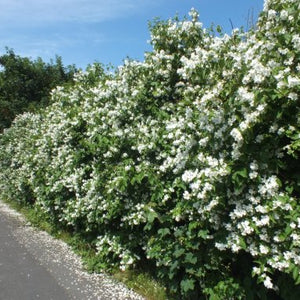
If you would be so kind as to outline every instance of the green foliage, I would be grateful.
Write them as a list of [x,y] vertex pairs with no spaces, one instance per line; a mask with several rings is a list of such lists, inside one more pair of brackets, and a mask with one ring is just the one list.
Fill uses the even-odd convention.
[[[280,296],[289,298],[293,292],[298,293],[300,261],[299,152],[300,117],[299,99],[300,85],[300,65],[299,6],[296,0],[275,0],[266,2],[255,31],[247,33],[235,30],[231,35],[214,36],[210,31],[203,29],[196,11],[190,11],[191,20],[156,21],[151,27],[153,51],[146,54],[144,62],[127,61],[114,73],[107,73],[100,64],[91,66],[84,72],[76,72],[74,86],[56,88],[52,93],[51,105],[40,114],[24,114],[17,117],[12,127],[1,136],[0,155],[0,178],[1,196],[25,203],[31,202],[45,212],[52,221],[88,241],[97,255],[92,262],[94,269],[105,268],[127,270],[143,265],[152,266],[157,277],[165,282],[171,295],[180,299],[273,299]],[[289,283],[287,288],[283,283],[284,277]]]
[[0,64],[1,68],[0,75],[0,112],[1,116],[0,125],[0,132],[2,132],[5,127],[9,127],[15,116],[25,111],[32,111],[49,104],[51,90],[58,85],[71,84],[73,80],[73,76],[76,71],[75,66],[64,67],[61,58],[57,56],[55,62],[47,63],[43,62],[41,58],[39,58],[35,61],[33,61],[28,58],[16,55],[13,50],[7,48],[5,53],[0,58]]

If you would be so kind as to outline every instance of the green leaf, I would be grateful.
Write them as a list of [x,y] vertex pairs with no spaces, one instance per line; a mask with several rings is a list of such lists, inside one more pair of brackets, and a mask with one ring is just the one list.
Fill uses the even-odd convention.
[[239,190],[240,190],[245,182],[245,180],[248,176],[248,173],[246,168],[244,168],[240,170],[235,172],[232,176],[232,180],[234,184],[236,189]]
[[232,177],[235,179],[237,179],[239,177],[246,178],[248,177],[248,173],[246,168],[244,168],[240,169],[241,170],[235,172]]
[[197,257],[196,257],[191,253],[190,252],[186,254],[185,258],[185,262],[187,263],[196,264],[197,260]]
[[199,226],[199,222],[192,222],[190,223],[189,224],[189,231],[190,231],[197,228]]
[[246,250],[247,246],[244,240],[245,239],[240,238],[239,241],[239,245],[240,245],[242,249]]
[[158,230],[158,234],[162,237],[163,237],[170,234],[170,230],[167,228],[163,228]]
[[175,270],[178,266],[179,264],[177,260],[176,260],[171,264],[170,269],[171,271]]
[[149,211],[146,213],[147,221],[151,223],[153,223],[154,219],[158,217],[157,213],[156,212],[151,210],[152,211]]
[[299,285],[300,283],[300,275],[295,282],[295,285]]
[[207,239],[208,234],[208,230],[200,230],[198,233],[198,237],[203,239]]
[[174,253],[174,256],[177,258],[183,255],[185,251],[183,248],[181,248],[177,249]]
[[299,279],[299,268],[298,267],[294,267],[292,274],[293,278],[295,281]]
[[185,293],[189,291],[194,289],[194,284],[195,280],[189,279],[184,279],[186,280],[182,280],[180,284],[182,291]]
[[290,235],[292,233],[293,229],[289,226],[287,226],[285,230],[285,232],[284,232],[286,237]]
[[288,186],[285,188],[288,193],[291,194],[293,192],[294,188],[293,186]]

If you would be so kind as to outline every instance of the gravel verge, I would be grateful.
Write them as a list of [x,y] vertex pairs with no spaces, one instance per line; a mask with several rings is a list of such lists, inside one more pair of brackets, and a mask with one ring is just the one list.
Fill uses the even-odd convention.
[[59,285],[63,287],[67,292],[71,299],[102,300],[125,300],[129,299],[136,300],[143,300],[144,298],[129,289],[124,285],[103,274],[88,273],[83,267],[80,257],[74,253],[70,247],[64,242],[54,238],[47,233],[30,226],[22,215],[11,208],[0,200],[0,213],[5,215],[14,221],[15,225],[12,232],[15,239],[26,248],[29,253],[44,267],[48,270],[57,281]]

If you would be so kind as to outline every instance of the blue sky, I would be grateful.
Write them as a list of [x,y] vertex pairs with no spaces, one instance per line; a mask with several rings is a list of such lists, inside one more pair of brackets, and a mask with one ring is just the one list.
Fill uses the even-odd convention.
[[111,63],[116,66],[121,65],[126,56],[134,59],[143,60],[144,52],[151,49],[147,41],[150,37],[147,23],[157,17],[168,19],[178,14],[180,18],[187,15],[192,7],[198,10],[200,14],[200,21],[208,28],[212,23],[222,26],[226,32],[231,33],[231,21],[234,27],[247,26],[248,13],[253,11],[255,19],[263,7],[263,0],[0,0],[0,55],[4,54],[6,46],[13,49],[16,54],[34,59],[40,57],[47,62],[56,55],[61,56],[65,65],[74,64],[78,67],[85,69],[86,65],[96,61],[106,64]]

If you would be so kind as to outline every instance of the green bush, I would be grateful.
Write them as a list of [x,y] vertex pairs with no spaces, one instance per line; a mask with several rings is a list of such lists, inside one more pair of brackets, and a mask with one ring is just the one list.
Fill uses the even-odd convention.
[[202,27],[196,11],[190,11],[191,20],[156,21],[151,27],[153,51],[145,54],[145,62],[127,61],[114,74],[106,73],[100,65],[93,65],[85,72],[76,73],[74,87],[59,87],[52,92],[52,104],[40,115],[25,114],[18,117],[11,128],[1,136],[1,168],[0,179],[2,197],[17,199],[21,202],[33,202],[47,212],[53,221],[88,238],[95,247],[100,266],[110,268],[118,266],[123,270],[140,265],[145,261],[155,267],[157,276],[168,284],[170,292],[182,299],[274,299],[276,295],[289,300],[299,293],[300,273],[300,234],[299,177],[300,123],[299,102],[300,80],[300,43],[299,2],[291,0],[266,1],[255,31],[247,33],[237,30],[228,35],[217,36]]
[[13,50],[6,48],[6,53],[0,56],[0,64],[1,68],[0,73],[0,133],[5,128],[9,127],[16,115],[28,111],[35,111],[49,104],[50,96],[50,91],[58,85],[68,84],[72,84],[73,80],[73,76],[76,70],[75,65],[66,67],[63,66],[61,57],[57,56],[55,62],[47,63],[43,62],[41,57],[34,61],[28,58],[16,55]]

